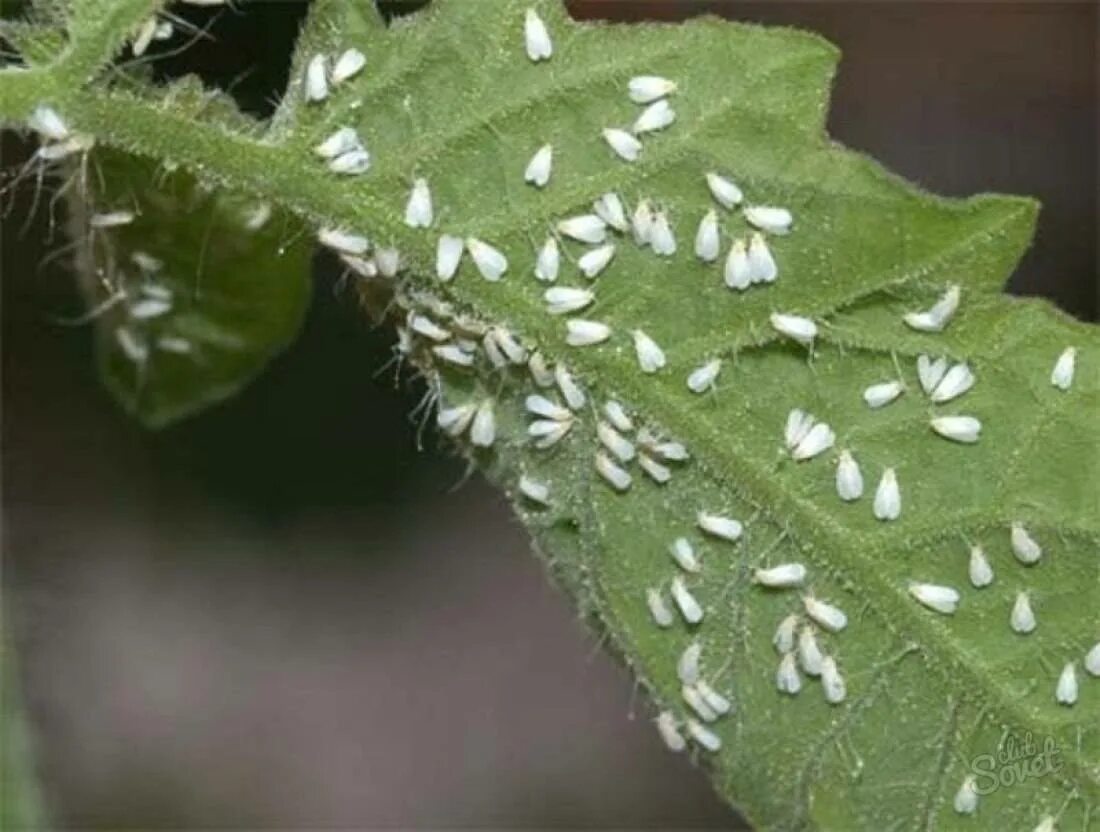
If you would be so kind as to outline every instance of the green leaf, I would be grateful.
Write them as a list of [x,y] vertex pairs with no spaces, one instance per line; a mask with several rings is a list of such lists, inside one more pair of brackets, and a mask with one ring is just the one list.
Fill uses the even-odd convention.
[[[527,436],[524,398],[540,389],[522,366],[495,371],[482,352],[467,372],[443,365],[423,338],[402,342],[447,407],[493,401],[497,434],[491,448],[463,447],[509,494],[561,582],[680,725],[689,715],[676,674],[676,661],[691,642],[701,643],[704,678],[735,701],[734,712],[712,726],[723,744],[716,754],[697,749],[721,793],[764,829],[1033,829],[1049,816],[1063,829],[1096,828],[1100,795],[1100,684],[1080,667],[1100,633],[1100,532],[1095,494],[1100,493],[1100,336],[1039,302],[1009,300],[998,292],[1030,240],[1037,208],[1031,200],[991,196],[949,201],[925,194],[824,136],[824,113],[837,53],[814,35],[701,19],[677,26],[578,24],[552,0],[443,0],[383,33],[374,14],[336,0],[316,3],[294,59],[290,87],[266,135],[238,129],[197,109],[116,87],[87,96],[70,93],[60,70],[40,89],[22,77],[0,75],[0,115],[24,116],[39,93],[97,140],[155,157],[284,208],[319,226],[342,227],[399,248],[407,271],[392,286],[399,310],[424,314],[469,336],[486,325],[507,329],[553,364],[567,365],[589,392],[566,437],[549,451],[535,448]],[[598,347],[568,347],[563,318],[548,315],[531,266],[547,231],[607,191],[654,200],[671,217],[680,251],[667,260],[619,235],[611,267],[591,283],[571,263],[585,249],[568,242],[560,285],[589,286],[598,299],[582,316],[609,324],[612,338]],[[713,204],[702,177],[713,169],[738,181],[750,202],[786,206],[796,216],[792,234],[767,238],[781,269],[778,282],[737,294],[723,286],[721,269],[691,256],[696,224]],[[765,589],[753,581],[754,569],[787,562],[806,565],[808,590],[848,612],[847,629],[817,636],[847,681],[844,701],[829,704],[814,677],[794,696],[778,692],[772,636],[781,620],[803,608],[799,591]],[[594,470],[600,409],[609,398],[623,403],[640,429],[683,442],[692,456],[658,486],[632,461],[630,489],[617,493]],[[639,73],[675,79],[675,125],[647,137],[636,165],[616,159],[599,135],[603,127],[629,126],[641,110],[626,98],[626,81]],[[668,546],[688,538],[704,566],[686,581],[707,612],[700,626],[655,627],[646,605],[647,589],[666,591],[677,571]],[[483,238],[506,253],[511,267],[501,282],[484,281],[467,256],[453,283],[434,280],[434,251],[440,232]],[[352,45],[368,54],[367,69],[319,104],[304,102],[301,75],[313,54],[335,56]],[[913,365],[921,353],[970,363],[978,383],[957,401],[934,406],[922,392]],[[835,428],[837,448],[797,464],[783,448],[783,425],[791,408],[803,408]],[[312,148],[344,124],[354,126],[374,158],[371,170],[360,178],[332,175]],[[1005,757],[1027,737],[1027,778],[982,795],[976,818],[955,813],[952,800],[967,774],[1015,776]],[[902,323],[904,313],[930,307],[950,284],[961,287],[962,307],[943,334],[917,334]],[[413,176],[430,182],[438,221],[431,231],[409,229],[401,220]],[[529,5],[539,9],[554,37],[554,58],[535,65],[523,54],[523,19]],[[842,447],[856,455],[867,483],[863,499],[845,504],[835,495],[834,462]],[[821,330],[811,354],[775,333],[768,319],[776,311],[813,317]],[[872,492],[888,466],[899,474],[903,507],[899,520],[881,523],[871,513]],[[932,433],[929,419],[942,414],[973,414],[984,426],[976,445],[955,444]],[[921,607],[908,592],[911,581],[954,587],[962,597],[955,615]],[[663,345],[669,364],[654,376],[640,372],[629,334],[641,328]],[[746,531],[734,545],[703,536],[695,525],[699,510],[735,517]],[[554,177],[543,191],[523,184],[523,170],[534,151],[548,141],[556,148]],[[1012,555],[1008,530],[1021,522],[1044,547],[1040,562],[1027,568]],[[1029,591],[1040,626],[1026,637],[1010,630],[1008,616],[1019,591]],[[889,407],[871,411],[860,398],[864,387],[895,377],[907,391]],[[1051,368],[1067,345],[1078,348],[1078,378],[1068,392],[1050,386]],[[724,363],[714,391],[694,395],[684,383],[691,370],[719,356]],[[969,546],[981,545],[994,565],[995,581],[979,590],[968,582]],[[1076,663],[1081,695],[1072,707],[1055,702],[1056,680],[1069,662]],[[521,474],[550,486],[549,508],[517,492]],[[725,242],[751,233],[739,212],[721,212]]]

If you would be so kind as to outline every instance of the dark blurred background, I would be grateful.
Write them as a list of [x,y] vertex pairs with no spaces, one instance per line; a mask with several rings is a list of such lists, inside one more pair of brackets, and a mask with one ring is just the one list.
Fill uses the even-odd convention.
[[[45,792],[60,825],[71,828],[738,828],[737,820],[684,758],[664,753],[627,674],[604,655],[528,550],[526,537],[497,494],[443,452],[418,452],[411,412],[423,391],[383,371],[391,343],[334,294],[330,263],[318,262],[314,308],[298,344],[239,398],[161,435],[144,434],[117,411],[94,379],[89,331],[56,326],[50,317],[73,306],[71,279],[62,268],[40,264],[62,241],[47,241],[44,213],[21,235],[28,191],[3,224],[3,442],[5,590]],[[1092,3],[571,2],[577,17],[676,19],[701,12],[817,30],[844,50],[830,122],[833,136],[933,191],[957,195],[989,190],[1034,195],[1044,202],[1037,241],[1009,285],[1013,292],[1045,296],[1079,318],[1097,315],[1097,7]],[[238,12],[185,11],[199,24],[217,15],[210,40],[157,69],[167,77],[197,62],[210,82],[232,82],[242,105],[263,114],[285,81],[285,59],[305,8],[297,3],[259,3]],[[8,135],[4,166],[18,163],[27,149]]]

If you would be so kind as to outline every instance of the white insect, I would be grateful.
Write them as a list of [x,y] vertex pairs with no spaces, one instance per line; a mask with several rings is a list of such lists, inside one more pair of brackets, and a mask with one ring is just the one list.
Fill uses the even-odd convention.
[[551,144],[544,144],[535,153],[530,160],[525,170],[524,176],[525,182],[540,188],[547,186],[551,176],[553,159],[553,149]]
[[1032,565],[1038,562],[1042,555],[1042,548],[1021,523],[1016,522],[1011,525],[1010,537],[1012,549],[1017,559],[1025,565]]
[[571,319],[566,322],[567,333],[566,338],[566,343],[571,346],[578,347],[597,345],[609,339],[612,331],[609,326],[601,322],[581,319]]
[[1074,379],[1077,349],[1073,347],[1067,347],[1059,356],[1054,366],[1050,379],[1053,386],[1064,391],[1070,389]]
[[429,228],[433,221],[433,209],[431,193],[427,180],[423,178],[415,178],[405,212],[405,225],[414,228]]
[[658,462],[648,455],[644,453],[639,455],[638,462],[643,471],[655,482],[662,485],[667,483],[671,479],[672,473],[668,467]]
[[792,459],[796,461],[805,461],[816,457],[833,446],[835,442],[835,433],[827,423],[819,422],[814,424],[791,452]]
[[632,480],[631,475],[617,464],[603,452],[597,452],[595,459],[595,466],[598,473],[613,489],[619,492],[624,492],[631,486]]
[[802,316],[780,313],[773,313],[770,317],[771,326],[779,333],[805,346],[811,346],[818,333],[817,324],[812,320]]
[[597,214],[586,214],[561,220],[557,225],[557,230],[562,234],[579,242],[595,245],[604,243],[607,235],[607,225]]
[[163,267],[163,261],[146,252],[139,250],[135,250],[131,255],[132,262],[145,274],[154,274],[160,272]]
[[699,528],[709,535],[730,542],[735,542],[740,539],[743,532],[743,525],[737,519],[711,514],[700,511],[695,518]]
[[623,160],[629,162],[635,162],[640,155],[642,147],[641,142],[630,132],[617,128],[605,128],[602,132],[603,137],[612,150]]
[[593,203],[593,209],[596,215],[608,226],[624,233],[630,229],[630,223],[626,216],[625,208],[618,194],[611,192],[607,192]]
[[944,403],[952,400],[964,394],[973,386],[975,379],[973,374],[968,365],[964,363],[959,363],[951,367],[936,386],[930,395],[930,399],[936,403]]
[[549,505],[549,487],[544,483],[537,481],[526,475],[522,475],[519,481],[519,490],[525,497],[534,502],[544,505]]
[[822,659],[821,668],[821,680],[826,701],[832,704],[840,704],[846,697],[846,685],[833,657],[826,656]]
[[803,604],[807,614],[814,622],[831,632],[839,632],[847,626],[848,621],[845,613],[836,606],[820,600],[811,595],[803,597]]
[[815,421],[812,415],[799,409],[792,409],[788,414],[784,431],[785,441],[788,449],[793,451],[805,438],[813,426]]
[[305,97],[308,102],[319,102],[328,97],[327,69],[325,56],[321,54],[315,54],[307,64],[304,83]]
[[372,279],[378,277],[378,269],[374,259],[370,259],[346,254],[340,254],[339,257],[344,266],[357,276],[368,279]]
[[267,203],[260,202],[246,212],[242,219],[243,225],[246,230],[251,232],[255,232],[261,229],[268,221],[272,214],[272,207]]
[[676,119],[675,112],[666,99],[660,99],[649,105],[636,120],[633,126],[633,134],[638,135],[658,131],[670,126]]
[[635,76],[628,82],[628,91],[630,99],[637,104],[649,104],[676,92],[677,86],[675,82],[659,76]]
[[840,498],[847,502],[857,500],[862,496],[864,484],[862,474],[858,464],[849,450],[842,450],[839,455],[835,480],[837,493]]
[[632,334],[637,359],[640,369],[645,373],[655,373],[666,366],[666,356],[658,344],[642,330],[634,330]]
[[682,685],[694,685],[700,680],[700,662],[702,647],[698,642],[692,641],[681,654],[677,662],[677,676]]
[[612,426],[608,423],[601,421],[597,425],[597,436],[602,445],[621,462],[625,463],[633,460],[636,454],[634,445],[624,437]]
[[42,137],[51,141],[62,142],[70,137],[70,131],[65,121],[55,109],[47,105],[38,105],[28,118],[27,123],[29,128],[36,132]]
[[157,298],[145,298],[132,303],[128,310],[130,317],[136,320],[149,320],[158,317],[167,313],[172,310],[172,303],[168,300]]
[[694,393],[701,394],[713,388],[722,366],[721,360],[716,358],[702,365],[691,372],[687,379],[687,386]]
[[639,435],[639,440],[652,455],[659,456],[662,460],[682,462],[688,460],[690,456],[686,448],[682,443],[673,441],[658,441],[647,431],[643,429]]
[[734,208],[743,201],[743,194],[741,190],[735,183],[715,172],[708,172],[705,176],[706,182],[712,196],[719,204],[728,209]]
[[390,247],[383,247],[376,250],[374,259],[379,273],[386,278],[392,278],[396,276],[400,270],[401,266],[401,257],[400,253],[397,249]]
[[163,351],[179,355],[185,355],[190,354],[192,350],[192,346],[191,342],[184,338],[169,336],[161,336],[156,343],[157,348]]
[[139,57],[143,55],[152,41],[157,31],[158,21],[153,17],[146,20],[139,25],[131,45],[131,50],[134,57]]
[[576,382],[572,375],[562,364],[557,364],[554,370],[555,381],[567,404],[572,411],[579,411],[586,404],[586,396],[583,390]]
[[710,730],[695,720],[689,719],[687,722],[687,730],[692,739],[704,749],[713,753],[721,749],[722,742],[720,737]]
[[921,354],[917,360],[917,370],[921,386],[926,395],[931,395],[943,378],[947,370],[947,363],[945,358],[940,358],[933,360],[927,355]]
[[528,369],[536,385],[540,387],[548,387],[554,384],[554,375],[547,365],[544,356],[538,352],[534,352],[529,356],[528,363]]
[[904,386],[898,380],[874,384],[866,388],[863,393],[863,399],[868,406],[874,409],[883,407],[895,401],[904,391]]
[[595,294],[587,289],[571,287],[554,287],[544,291],[544,299],[547,305],[547,310],[550,314],[557,315],[569,314],[585,308],[595,301]]
[[631,226],[636,244],[643,246],[650,245],[654,217],[652,206],[649,200],[643,199],[636,206],[631,219]]
[[371,156],[365,149],[355,148],[332,159],[327,166],[330,171],[337,174],[351,176],[360,175],[368,171],[371,165]]
[[527,395],[525,402],[525,409],[530,413],[543,418],[558,421],[569,421],[573,419],[572,412],[553,401],[539,394]]
[[536,62],[547,60],[553,55],[553,45],[545,23],[533,8],[527,8],[525,16],[524,31],[526,52],[530,60]]
[[498,281],[508,269],[508,262],[504,254],[491,245],[476,238],[470,237],[466,239],[466,246],[479,272],[487,281],[494,282]]
[[765,232],[781,235],[789,233],[793,220],[791,212],[787,208],[768,206],[747,206],[743,208],[743,216],[751,225]]
[[338,57],[331,72],[331,80],[334,85],[340,84],[356,75],[365,67],[366,57],[359,49],[349,48]]
[[528,436],[532,438],[536,448],[545,449],[552,447],[568,434],[573,425],[573,421],[538,420],[529,424],[527,430]]
[[438,239],[436,258],[436,271],[439,281],[447,282],[454,278],[458,270],[464,249],[464,244],[461,238],[445,234]]
[[658,716],[655,721],[660,736],[666,747],[674,753],[680,753],[686,749],[686,741],[680,732],[672,713],[668,711],[663,711]]
[[763,235],[755,232],[750,239],[748,255],[752,283],[772,283],[778,278],[778,267]]
[[453,335],[450,331],[440,326],[430,318],[420,313],[413,312],[408,315],[408,328],[413,332],[430,340],[442,343],[449,340]]
[[662,629],[671,627],[674,622],[673,614],[666,604],[659,590],[651,588],[646,591],[646,603],[652,618],[655,624]]
[[732,709],[732,704],[729,699],[716,691],[705,680],[701,680],[694,686],[703,700],[718,717],[723,716],[729,713]]
[[548,236],[539,252],[534,272],[537,279],[546,282],[553,282],[557,279],[560,268],[560,254],[557,240],[552,236]]
[[790,652],[785,652],[781,659],[776,674],[776,686],[781,693],[796,694],[801,690],[802,684],[800,675],[798,671],[794,654]]
[[1029,634],[1035,630],[1037,624],[1028,593],[1022,591],[1017,594],[1010,617],[1010,627],[1018,634]]
[[705,262],[713,262],[718,259],[720,252],[720,241],[717,214],[712,208],[703,217],[698,228],[695,240],[695,253],[697,257]]
[[508,329],[501,327],[491,327],[486,334],[486,338],[492,341],[508,362],[514,365],[521,365],[525,363],[527,358],[527,351],[515,336]]
[[743,240],[735,240],[732,244],[726,259],[724,269],[724,280],[727,287],[741,291],[748,289],[752,283],[753,272],[745,244]]
[[437,415],[437,425],[448,435],[454,437],[460,436],[467,430],[473,419],[477,409],[476,405],[469,403],[440,409]]
[[475,447],[487,448],[491,446],[495,440],[496,434],[496,424],[493,400],[485,399],[479,404],[470,429],[470,440]]
[[673,256],[677,250],[677,246],[672,228],[665,212],[658,211],[653,214],[653,220],[649,235],[649,243],[655,253],[662,256]]
[[127,359],[136,364],[144,364],[148,358],[149,350],[147,343],[143,338],[126,327],[119,327],[113,331],[116,342]]
[[464,367],[473,367],[476,357],[475,353],[456,344],[446,344],[433,347],[432,351],[434,355],[447,362],[454,365]]
[[804,672],[811,676],[820,676],[822,664],[824,656],[818,645],[815,630],[810,626],[805,626],[800,629],[798,639],[798,651],[799,661]]
[[497,341],[490,332],[486,332],[482,340],[482,346],[490,363],[494,369],[503,370],[509,366],[510,361],[501,349]]
[[773,645],[780,654],[790,653],[794,649],[795,643],[795,636],[800,620],[799,616],[795,614],[791,614],[784,618],[778,626],[772,640]]
[[903,319],[907,325],[916,330],[926,332],[941,332],[947,325],[953,317],[959,305],[961,295],[960,288],[956,285],[951,285],[936,303],[929,310],[922,312],[911,312],[906,314]]
[[88,222],[91,228],[100,230],[121,227],[131,224],[134,220],[136,215],[131,211],[121,210],[107,212],[95,213],[90,216]]
[[800,563],[785,563],[773,567],[756,569],[753,575],[754,582],[769,588],[788,588],[801,586],[805,580],[807,571],[804,565]]
[[362,147],[360,139],[354,128],[345,126],[340,128],[334,132],[314,148],[316,154],[325,159],[332,159],[350,151]]
[[972,416],[954,415],[933,418],[930,423],[934,432],[947,439],[964,444],[972,444],[978,442],[982,426],[980,420]]
[[626,412],[625,408],[618,402],[614,400],[610,400],[605,403],[603,410],[608,420],[615,428],[621,432],[628,432],[633,430],[634,424]]
[[1078,696],[1078,684],[1075,663],[1071,662],[1065,664],[1057,683],[1055,697],[1057,702],[1062,705],[1071,706],[1077,702]]
[[1088,673],[1096,677],[1100,677],[1100,642],[1097,642],[1087,653],[1084,660],[1084,666]]
[[979,796],[975,788],[976,782],[974,775],[967,775],[962,782],[953,799],[953,808],[956,813],[964,815],[970,815],[975,813],[977,809],[979,801]]
[[909,593],[920,603],[931,610],[944,614],[952,614],[956,611],[960,598],[959,592],[953,588],[939,585],[917,582],[909,584]]
[[701,565],[697,556],[693,548],[687,538],[679,537],[669,546],[669,551],[674,561],[685,571],[691,573],[698,573],[701,569]]
[[705,722],[713,722],[717,720],[719,716],[699,690],[696,685],[683,685],[681,688],[681,694],[684,701],[694,712],[697,716]]
[[1041,819],[1040,823],[1036,826],[1033,832],[1056,832],[1055,821],[1054,817],[1047,815]]
[[991,584],[995,576],[991,565],[982,547],[975,545],[970,548],[968,574],[971,584],[976,588],[982,588]]
[[592,279],[598,276],[608,266],[615,254],[616,248],[614,244],[607,244],[587,251],[577,261],[578,267],[585,277]]
[[882,521],[892,521],[899,518],[901,511],[901,500],[900,489],[894,468],[885,468],[875,493],[873,508],[874,517]]
[[355,256],[362,256],[369,248],[369,240],[365,236],[352,233],[342,229],[326,227],[319,230],[318,239],[323,246],[340,253]]
[[670,590],[673,598],[684,620],[691,625],[695,625],[701,622],[704,616],[703,609],[685,584],[681,575],[673,579]]

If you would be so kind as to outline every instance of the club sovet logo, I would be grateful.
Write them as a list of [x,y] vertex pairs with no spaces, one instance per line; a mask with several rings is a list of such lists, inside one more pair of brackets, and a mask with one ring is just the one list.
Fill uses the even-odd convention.
[[974,779],[974,791],[980,795],[990,794],[1002,788],[1008,788],[1031,779],[1036,779],[1059,771],[1063,766],[1062,752],[1057,746],[1053,737],[1035,738],[1030,731],[1021,737],[1009,733],[999,745],[995,753],[978,755],[971,759],[969,767]]

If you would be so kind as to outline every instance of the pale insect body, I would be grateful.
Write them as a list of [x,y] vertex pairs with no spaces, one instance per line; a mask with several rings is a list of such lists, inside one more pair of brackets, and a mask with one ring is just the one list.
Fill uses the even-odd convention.
[[1086,655],[1084,661],[1084,666],[1089,674],[1096,677],[1100,677],[1100,642],[1092,646]]
[[269,220],[273,212],[273,210],[270,204],[261,202],[246,211],[242,218],[242,222],[245,229],[251,232],[255,232],[261,229]]
[[1013,631],[1022,635],[1030,634],[1036,629],[1037,623],[1028,593],[1020,591],[1017,595],[1010,616],[1010,625]]
[[697,573],[701,571],[701,565],[694,549],[686,538],[681,537],[672,542],[669,548],[670,555],[680,568],[689,573]]
[[134,212],[126,210],[117,210],[108,212],[95,213],[90,216],[88,221],[91,228],[100,230],[121,227],[131,224],[135,218]]
[[788,588],[801,586],[805,580],[807,571],[804,565],[800,563],[786,563],[768,568],[759,568],[754,571],[753,576],[754,582],[762,586],[770,588]]
[[475,362],[476,356],[474,352],[457,344],[444,344],[432,348],[433,354],[450,364],[461,367],[472,367]]
[[508,262],[504,254],[490,244],[470,236],[466,241],[466,246],[479,272],[485,280],[492,282],[499,281],[508,268]]
[[537,150],[528,163],[524,173],[524,181],[540,188],[545,187],[548,183],[552,174],[553,149],[551,144],[545,144]]
[[658,716],[655,721],[659,735],[667,748],[674,753],[680,753],[686,749],[686,741],[676,724],[675,718],[670,711],[663,711]]
[[306,67],[304,83],[305,98],[309,102],[320,102],[328,97],[327,64],[325,56],[321,54],[315,54],[309,61]]
[[634,162],[639,158],[642,148],[641,142],[630,132],[617,128],[606,128],[601,132],[606,142],[616,155],[626,162]]
[[732,244],[726,259],[724,269],[724,281],[728,288],[743,291],[749,288],[752,284],[753,270],[750,262],[744,240],[735,240]]
[[136,320],[149,320],[164,315],[171,311],[172,307],[171,301],[159,298],[147,297],[133,303],[129,308],[130,317]]
[[780,313],[773,313],[770,317],[771,326],[779,333],[805,346],[811,346],[818,333],[817,324],[812,320],[802,316]]
[[793,220],[791,212],[786,208],[770,206],[745,206],[742,211],[746,221],[758,229],[769,233],[782,235],[789,233]]
[[661,130],[673,124],[676,118],[675,112],[666,99],[660,99],[649,105],[637,118],[632,128],[634,135],[640,135]]
[[700,623],[705,615],[703,609],[684,582],[682,577],[678,576],[673,579],[670,590],[675,603],[686,623],[690,625],[696,625]]
[[433,208],[431,192],[427,180],[419,176],[414,181],[406,207],[405,216],[405,225],[414,228],[429,228],[433,221]]
[[968,568],[968,576],[971,583],[975,588],[983,588],[990,585],[994,579],[993,569],[982,547],[975,545],[970,548]]
[[581,319],[571,319],[566,322],[566,342],[569,346],[578,347],[597,345],[609,339],[611,335],[611,330],[609,326],[601,322]]
[[785,652],[781,659],[776,674],[776,686],[780,692],[792,695],[796,694],[801,690],[802,684],[794,654],[790,652]]
[[547,305],[547,310],[550,314],[557,315],[570,314],[585,308],[595,301],[595,294],[589,290],[571,287],[554,287],[544,292],[544,299]]
[[351,176],[363,174],[369,170],[371,163],[370,154],[364,149],[360,147],[348,151],[332,159],[327,166],[330,171],[337,174]]
[[866,404],[873,409],[881,408],[895,401],[904,391],[904,387],[898,380],[874,384],[866,388],[863,393],[863,398]]
[[713,722],[717,721],[719,714],[714,710],[706,699],[695,685],[682,685],[681,690],[681,695],[684,701],[699,718],[706,722]]
[[595,245],[604,243],[607,236],[607,224],[597,214],[586,214],[565,219],[558,222],[557,230],[563,235],[579,242]]
[[1063,391],[1069,390],[1072,385],[1075,373],[1076,356],[1077,350],[1073,347],[1067,347],[1059,356],[1055,363],[1050,380],[1052,385]]
[[846,697],[846,684],[834,658],[830,656],[825,656],[822,661],[821,668],[821,682],[826,701],[831,704],[840,704]]
[[666,604],[664,599],[659,590],[651,588],[646,591],[646,601],[651,617],[656,625],[660,628],[665,629],[671,627],[674,622],[673,614]]
[[1070,662],[1065,664],[1057,682],[1055,696],[1057,703],[1067,706],[1072,706],[1077,702],[1079,690],[1075,663]]
[[708,683],[704,680],[700,680],[695,686],[699,694],[712,711],[719,716],[723,716],[729,713],[732,709],[732,704],[729,699],[718,692]]
[[735,542],[740,539],[743,532],[743,525],[735,519],[703,512],[699,512],[696,517],[696,522],[700,529],[709,535],[730,542]]
[[400,253],[397,249],[390,247],[383,247],[376,250],[374,259],[379,273],[386,278],[392,278],[396,276],[400,270],[401,266],[401,257]]
[[712,196],[719,204],[728,209],[734,208],[742,202],[743,194],[741,190],[733,181],[714,172],[708,172],[705,177],[708,188]]
[[628,93],[631,100],[638,104],[649,104],[674,93],[677,88],[675,82],[659,76],[635,76],[628,81]]
[[114,330],[115,340],[125,357],[133,363],[139,365],[144,364],[148,358],[149,350],[147,343],[138,335],[126,327],[120,327]]
[[555,445],[568,434],[574,421],[539,420],[529,424],[527,430],[528,436],[534,440],[535,447],[539,449],[547,449]]
[[545,506],[549,506],[549,497],[550,493],[549,488],[546,484],[535,480],[527,475],[524,475],[520,478],[518,487],[521,494],[531,501]]
[[636,244],[643,246],[650,245],[653,223],[653,213],[652,206],[649,200],[643,198],[636,206],[631,219],[631,228]]
[[803,441],[814,425],[815,420],[811,414],[796,408],[789,411],[785,425],[784,435],[787,448],[792,451]]
[[778,266],[765,239],[761,233],[754,233],[750,239],[748,254],[749,265],[752,283],[773,283],[777,278],[779,273]]
[[577,260],[578,267],[585,277],[593,279],[603,272],[610,263],[616,252],[615,244],[606,244],[586,252]]
[[192,346],[191,342],[184,338],[171,336],[161,336],[157,341],[156,346],[163,351],[179,355],[186,355],[192,353]]
[[960,363],[951,367],[945,374],[930,395],[931,402],[944,403],[959,397],[971,389],[975,380],[974,376],[968,365]]
[[351,272],[356,275],[363,278],[370,279],[376,278],[379,273],[375,260],[346,254],[340,254],[339,258],[344,266]]
[[978,442],[982,426],[981,422],[976,417],[960,415],[935,417],[929,422],[933,431],[942,437],[963,444],[972,444]]
[[70,131],[65,121],[55,109],[47,105],[38,105],[28,118],[27,123],[30,128],[44,138],[56,142],[62,142],[70,138]]
[[700,680],[700,662],[702,647],[698,642],[693,641],[682,652],[677,662],[677,676],[682,685],[694,685]]
[[649,236],[649,240],[651,247],[656,254],[663,256],[673,256],[677,250],[677,246],[672,228],[667,215],[664,211],[656,211],[653,217],[653,221]]
[[810,595],[803,597],[803,602],[807,615],[818,625],[831,632],[839,632],[847,626],[848,621],[845,613],[836,606],[820,600]]
[[492,399],[485,399],[479,404],[470,429],[470,440],[475,447],[488,448],[494,443],[496,435],[496,426],[494,406]]
[[1041,819],[1038,825],[1034,828],[1033,832],[1056,832],[1055,818],[1049,815],[1047,815]]
[[546,363],[545,357],[540,352],[533,352],[528,359],[528,368],[532,378],[536,385],[544,388],[553,386],[555,382],[554,375]]
[[721,748],[722,742],[720,737],[700,723],[690,718],[687,722],[687,727],[688,733],[692,739],[704,749],[713,753],[718,752]]
[[974,775],[967,775],[961,784],[953,799],[953,808],[956,813],[964,815],[970,815],[975,813],[977,809],[979,801],[979,796],[976,790],[976,781]]
[[886,468],[883,473],[875,493],[873,508],[873,514],[879,521],[894,521],[900,517],[902,504],[900,490],[895,470],[891,468]]
[[646,453],[641,453],[638,458],[638,463],[648,477],[658,484],[663,485],[670,481],[672,474],[670,469],[656,460]]
[[507,368],[510,362],[507,357],[501,349],[497,341],[490,332],[486,332],[482,339],[482,347],[490,363],[494,369],[503,370]]
[[557,421],[568,421],[574,419],[571,411],[543,396],[538,394],[527,395],[525,402],[525,408],[530,414]]
[[645,445],[647,452],[666,461],[684,462],[691,457],[683,443],[672,441],[658,441],[647,432],[643,431],[638,440]]
[[318,230],[318,240],[324,246],[339,253],[355,256],[362,256],[369,248],[369,241],[366,237],[343,229],[326,227]]
[[717,214],[713,209],[706,213],[700,222],[695,240],[695,253],[697,257],[705,262],[713,262],[718,259],[720,251],[720,241]]
[[624,206],[618,194],[611,192],[607,192],[593,203],[593,209],[596,215],[604,221],[606,225],[620,232],[627,232],[630,228],[630,223],[627,218]]
[[560,254],[557,240],[552,236],[548,236],[539,252],[534,272],[537,279],[546,282],[553,282],[557,279],[560,268]]
[[1017,559],[1024,565],[1033,565],[1041,559],[1042,553],[1042,548],[1021,523],[1016,522],[1011,525],[1010,537],[1012,549]]
[[157,19],[153,17],[144,21],[138,26],[134,37],[131,44],[131,51],[134,57],[139,57],[143,55],[152,41],[156,33],[158,24]]
[[713,359],[690,372],[687,381],[687,387],[694,393],[701,394],[713,388],[721,369],[721,359]]
[[952,284],[943,295],[928,311],[911,312],[904,315],[903,320],[910,328],[924,332],[941,332],[947,325],[953,317],[959,305],[961,294],[958,286]]
[[437,415],[437,424],[441,430],[453,437],[463,434],[469,426],[473,419],[477,408],[475,404],[467,403],[460,405],[440,409]]
[[602,445],[615,457],[621,462],[626,463],[634,459],[636,452],[633,444],[619,433],[613,426],[601,420],[597,425],[597,436]]
[[814,629],[809,626],[805,626],[800,629],[798,637],[798,655],[800,664],[804,672],[810,676],[820,676],[822,663],[824,656],[818,645]]
[[640,369],[647,374],[655,373],[666,366],[666,358],[665,354],[658,344],[642,330],[634,330],[632,334],[637,359]]
[[557,364],[554,369],[555,380],[562,395],[570,409],[578,412],[586,403],[586,396],[582,388],[578,385],[570,372],[561,364]]
[[365,67],[366,57],[359,49],[349,48],[342,53],[337,59],[332,70],[331,78],[334,85],[340,84],[356,75]]
[[504,356],[507,362],[514,365],[521,365],[525,363],[527,358],[527,351],[515,336],[507,329],[503,327],[490,327],[485,336],[492,341]]
[[408,323],[408,327],[411,331],[428,339],[434,341],[441,343],[447,341],[452,337],[452,333],[448,330],[440,326],[434,321],[425,315],[413,312],[409,314]]
[[604,413],[608,420],[615,428],[621,432],[628,432],[633,430],[634,426],[633,422],[622,405],[618,402],[614,400],[608,400],[604,406]]
[[835,433],[827,423],[819,422],[815,423],[791,452],[792,459],[796,461],[806,461],[814,458],[823,453],[835,444]]
[[775,632],[772,641],[773,645],[778,652],[782,654],[790,653],[794,649],[795,645],[796,632],[801,618],[796,614],[791,614],[782,619]]
[[857,462],[848,450],[842,450],[839,456],[836,474],[836,488],[838,496],[844,501],[849,502],[857,500],[862,496],[864,484],[861,471]]
[[544,22],[535,9],[527,8],[525,15],[524,27],[525,49],[528,57],[531,61],[536,62],[547,60],[553,56],[553,46],[549,32]]
[[338,129],[321,142],[314,148],[314,152],[320,157],[326,159],[332,159],[357,148],[361,147],[361,141],[354,128],[346,126]]
[[598,473],[613,489],[619,492],[624,492],[630,488],[632,481],[630,474],[613,461],[608,455],[601,451],[596,454],[595,465]]
[[909,585],[909,592],[918,602],[929,609],[942,614],[952,614],[956,611],[961,595],[954,588],[926,583],[914,582]]
[[947,363],[945,358],[931,359],[928,355],[921,354],[917,360],[917,370],[921,386],[926,395],[931,395],[943,378],[947,370]]

